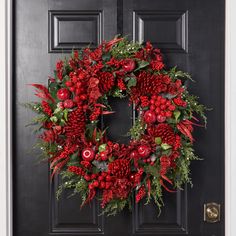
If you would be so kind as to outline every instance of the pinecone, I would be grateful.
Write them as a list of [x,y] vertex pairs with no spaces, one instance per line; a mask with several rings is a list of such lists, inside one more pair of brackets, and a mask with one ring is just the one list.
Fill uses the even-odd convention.
[[170,145],[175,145],[176,138],[173,130],[171,126],[167,124],[163,123],[164,124],[158,124],[157,126],[153,126],[148,129],[149,136],[150,135],[154,137],[160,137],[162,139],[162,143],[166,143]]
[[117,177],[118,178],[123,178],[129,175],[130,171],[130,162],[128,160],[122,159],[118,159],[112,162],[108,165],[108,169],[111,173],[113,175]]
[[82,109],[77,108],[77,109],[71,112],[68,117],[68,121],[65,127],[64,126],[65,133],[68,138],[76,139],[80,137],[84,132],[86,123],[85,122],[85,115]]
[[103,92],[103,94],[108,92],[114,85],[114,76],[109,72],[101,72],[99,76],[99,89],[102,94]]
[[131,94],[131,98],[134,102],[135,101],[141,96],[145,96],[151,94],[158,94],[161,92],[166,92],[167,90],[167,85],[163,83],[161,75],[154,75],[149,73],[145,71],[142,71],[137,77],[137,84],[136,86],[132,88]]

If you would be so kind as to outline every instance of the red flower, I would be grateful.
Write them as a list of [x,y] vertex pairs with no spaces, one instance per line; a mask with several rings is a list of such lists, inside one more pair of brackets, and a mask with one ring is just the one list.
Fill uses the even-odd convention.
[[133,71],[135,68],[135,61],[131,59],[125,59],[124,61],[123,59],[122,66],[124,71],[129,72]]

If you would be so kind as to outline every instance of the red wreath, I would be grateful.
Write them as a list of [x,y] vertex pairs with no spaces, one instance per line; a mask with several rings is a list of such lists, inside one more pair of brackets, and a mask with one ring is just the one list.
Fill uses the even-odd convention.
[[[95,49],[86,48],[79,51],[74,51],[70,58],[58,61],[56,65],[55,76],[49,79],[48,87],[38,84],[32,84],[37,90],[36,96],[40,97],[43,101],[27,104],[34,110],[40,114],[35,120],[43,130],[39,137],[39,145],[49,159],[52,178],[59,171],[64,181],[58,190],[59,194],[63,188],[71,188],[82,196],[83,204],[90,202],[100,189],[102,195],[101,204],[107,214],[114,214],[121,210],[132,201],[132,192],[136,193],[136,204],[146,196],[148,202],[152,197],[158,206],[162,206],[162,187],[172,193],[184,183],[191,181],[189,174],[189,165],[191,160],[196,159],[192,149],[193,135],[192,137],[193,127],[198,121],[194,114],[198,114],[206,120],[204,113],[205,107],[198,102],[196,97],[188,93],[184,82],[191,77],[176,68],[166,69],[160,50],[154,48],[148,41],[145,47],[137,43],[131,42],[123,38],[116,38],[108,42],[105,42]],[[135,123],[129,132],[131,138],[128,145],[122,144],[109,140],[106,135],[106,130],[99,127],[99,120],[101,116],[113,113],[108,101],[109,96],[123,98],[129,96],[130,104],[134,104],[138,114]]]

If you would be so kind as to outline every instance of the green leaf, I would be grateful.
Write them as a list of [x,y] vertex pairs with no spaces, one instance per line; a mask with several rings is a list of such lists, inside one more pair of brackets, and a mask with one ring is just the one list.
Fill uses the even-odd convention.
[[110,53],[106,53],[108,54],[104,54],[102,57],[102,60],[107,61],[109,61],[111,57],[111,54]]
[[78,151],[74,153],[70,156],[70,160],[74,161],[78,160]]
[[106,148],[107,144],[101,144],[98,149],[99,149],[99,152],[102,152],[106,150]]
[[159,145],[163,142],[162,141],[161,137],[156,137],[155,139],[155,143]]
[[49,119],[54,123],[56,123],[58,120],[59,119],[55,116],[53,116]]
[[181,112],[177,110],[178,111],[174,111],[173,113],[176,120],[177,121],[180,116]]
[[133,77],[129,79],[127,86],[129,89],[134,86],[136,86],[137,82],[136,78],[134,77]]
[[145,61],[138,61],[138,66],[134,71],[140,70],[141,69],[149,65],[149,62]]
[[163,150],[166,150],[171,148],[171,145],[170,145],[166,143],[162,143],[161,146]]
[[63,114],[64,112],[64,117],[65,121],[68,121],[68,109],[64,109]]

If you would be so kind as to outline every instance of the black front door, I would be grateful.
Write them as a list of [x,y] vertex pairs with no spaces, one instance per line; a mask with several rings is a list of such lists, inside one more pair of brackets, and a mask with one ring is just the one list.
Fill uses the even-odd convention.
[[[14,236],[81,235],[143,235],[187,235],[194,236],[207,235],[224,236],[224,230],[224,13],[225,5],[224,0],[126,0],[18,0],[14,2],[14,67],[13,90],[12,95],[14,100],[13,113],[13,145],[14,149],[13,162],[14,197]],[[161,216],[157,218],[157,208],[153,205],[134,204],[132,214],[128,210],[116,216],[107,218],[100,215],[100,209],[96,201],[80,210],[80,202],[76,196],[68,199],[65,192],[60,201],[55,200],[55,190],[60,180],[55,179],[54,183],[50,185],[47,163],[39,165],[35,157],[30,151],[36,139],[31,130],[24,127],[34,115],[19,104],[34,100],[33,92],[25,85],[31,83],[47,83],[48,76],[52,73],[56,60],[70,52],[74,48],[80,48],[89,44],[94,47],[104,40],[113,38],[117,34],[123,34],[136,41],[150,41],[156,47],[161,48],[168,66],[178,65],[181,70],[188,71],[196,82],[190,85],[190,90],[201,97],[201,102],[213,109],[208,114],[208,128],[199,130],[195,134],[196,140],[195,149],[203,161],[197,161],[192,164],[192,176],[194,187],[186,186],[183,191],[179,191],[175,194],[165,193],[164,200],[166,205],[162,210]],[[112,119],[107,120],[111,128],[110,133],[111,137],[118,138],[128,129],[131,112],[124,103],[119,101],[113,101],[114,110],[121,111]],[[221,215],[220,222],[209,224],[203,220],[203,209],[204,203],[215,202],[221,205]]]

